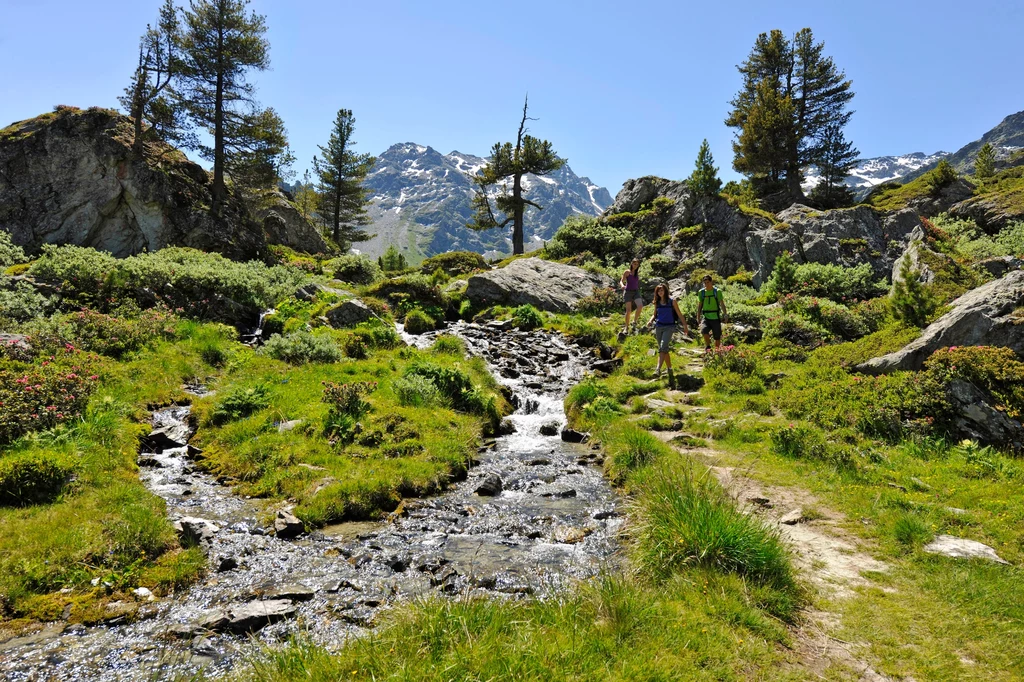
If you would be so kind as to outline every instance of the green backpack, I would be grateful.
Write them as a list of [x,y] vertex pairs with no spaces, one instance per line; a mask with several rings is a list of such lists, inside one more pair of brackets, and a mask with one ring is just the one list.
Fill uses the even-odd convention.
[[718,319],[719,315],[719,308],[720,292],[717,287],[713,287],[711,297],[707,299],[709,301],[713,300],[715,304],[713,309],[708,309],[705,302],[707,290],[703,288],[699,290],[698,294],[703,316],[707,319]]

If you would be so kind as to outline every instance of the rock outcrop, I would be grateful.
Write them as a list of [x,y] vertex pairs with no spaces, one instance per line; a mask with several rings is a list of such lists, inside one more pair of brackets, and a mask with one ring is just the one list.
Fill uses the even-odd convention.
[[901,370],[918,370],[934,351],[944,347],[968,345],[984,345],[1009,347],[1020,355],[1024,355],[1024,334],[1019,326],[1023,320],[1014,313],[1024,302],[1024,271],[1017,270],[966,293],[951,303],[951,310],[926,328],[920,337],[900,350],[868,361],[858,366],[858,371],[875,375]]
[[1006,190],[997,190],[976,196],[968,198],[953,205],[949,208],[950,215],[957,218],[973,220],[988,231],[997,231],[1006,227],[1010,222],[1024,220],[1024,185]]
[[299,211],[279,189],[262,193],[258,199],[259,205],[255,214],[261,224],[268,243],[286,246],[295,250],[308,253],[326,253],[330,251],[330,247],[319,231],[303,218]]
[[82,110],[69,107],[0,129],[0,229],[10,233],[14,244],[36,254],[44,244],[70,244],[97,248],[121,257],[170,246],[185,246],[222,254],[235,260],[264,259],[268,243],[280,243],[303,251],[326,251],[326,245],[281,194],[272,191],[255,218],[236,196],[231,196],[220,220],[209,215],[211,181],[209,173],[177,149],[158,141],[147,141],[141,154],[132,154],[133,120],[114,111],[97,108]]
[[591,273],[577,267],[546,261],[536,258],[526,258],[513,261],[508,266],[471,276],[465,294],[475,305],[519,305],[530,304],[542,310],[564,313],[570,312],[577,301],[592,294],[595,288],[612,286],[612,280],[605,275]]
[[897,258],[902,255],[903,248],[916,228],[920,228],[920,219],[914,211],[909,209],[881,214],[867,206],[818,212],[803,206],[793,206],[777,215],[780,223],[750,232],[746,237],[746,247],[755,284],[759,285],[769,278],[777,256],[788,250],[797,262],[833,263],[848,266],[869,263],[878,278],[888,277]]

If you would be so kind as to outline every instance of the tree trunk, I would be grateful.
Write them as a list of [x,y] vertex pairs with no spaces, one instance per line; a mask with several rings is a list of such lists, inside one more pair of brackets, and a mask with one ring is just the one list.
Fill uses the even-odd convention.
[[522,200],[521,174],[518,173],[514,175],[513,194],[514,211],[513,230],[513,255],[519,255],[524,253],[524,212],[525,206]]
[[[223,29],[219,29],[218,34],[217,50],[218,68],[215,95],[214,138],[214,175],[212,193],[211,213],[217,218],[221,217],[227,194],[224,176],[225,155],[224,132],[224,69],[222,64],[223,56]],[[223,26],[223,9],[221,9],[221,24]]]
[[[335,189],[333,217],[333,227],[332,234],[334,242],[340,247],[340,219],[341,197],[341,192],[340,181]],[[340,171],[338,176],[340,179]]]

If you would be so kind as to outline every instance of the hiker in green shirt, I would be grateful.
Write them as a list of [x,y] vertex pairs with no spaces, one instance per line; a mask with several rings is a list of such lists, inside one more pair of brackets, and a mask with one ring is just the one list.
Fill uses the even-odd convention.
[[706,275],[703,280],[703,288],[698,293],[697,321],[704,340],[706,353],[711,350],[711,337],[714,337],[716,350],[721,347],[722,321],[727,314],[722,293],[714,284],[712,275]]

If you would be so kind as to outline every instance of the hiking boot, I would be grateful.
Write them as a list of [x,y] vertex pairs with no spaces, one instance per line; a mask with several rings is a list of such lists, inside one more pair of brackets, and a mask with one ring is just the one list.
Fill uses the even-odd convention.
[[675,380],[674,375],[672,369],[668,369],[667,373],[668,381],[668,386],[671,390],[675,388]]

